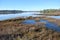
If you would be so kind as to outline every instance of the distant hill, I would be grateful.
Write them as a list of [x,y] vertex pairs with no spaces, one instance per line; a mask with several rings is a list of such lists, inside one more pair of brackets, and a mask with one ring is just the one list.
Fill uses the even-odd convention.
[[22,13],[24,11],[20,10],[0,10],[0,14],[11,14]]

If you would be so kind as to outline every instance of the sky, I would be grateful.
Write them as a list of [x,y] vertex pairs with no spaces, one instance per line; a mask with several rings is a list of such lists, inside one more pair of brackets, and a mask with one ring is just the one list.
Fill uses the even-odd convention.
[[56,9],[60,8],[60,0],[0,0],[0,10],[37,10],[50,9]]

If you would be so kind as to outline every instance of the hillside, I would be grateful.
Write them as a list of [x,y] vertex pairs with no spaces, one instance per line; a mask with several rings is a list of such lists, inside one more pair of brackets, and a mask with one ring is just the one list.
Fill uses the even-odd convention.
[[20,10],[0,10],[0,14],[10,14],[21,13],[24,11]]

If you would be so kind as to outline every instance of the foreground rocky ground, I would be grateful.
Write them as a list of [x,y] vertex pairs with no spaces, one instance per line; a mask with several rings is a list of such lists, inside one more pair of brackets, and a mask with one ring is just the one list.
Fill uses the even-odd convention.
[[[8,21],[0,22],[0,40],[60,40],[60,32],[57,32],[50,29],[47,29],[44,24],[45,23],[41,23],[37,24],[38,23],[31,25],[33,24],[23,24],[19,23],[22,21],[20,20],[21,21],[14,20],[16,21],[10,21],[12,20]],[[25,20],[25,19],[24,18],[24,20]]]

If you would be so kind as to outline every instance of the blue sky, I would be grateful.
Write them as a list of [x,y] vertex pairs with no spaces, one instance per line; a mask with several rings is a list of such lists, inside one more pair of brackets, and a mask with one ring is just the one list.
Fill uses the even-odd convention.
[[51,9],[56,9],[60,8],[60,0],[0,0],[0,10],[37,10],[48,9],[53,8]]

